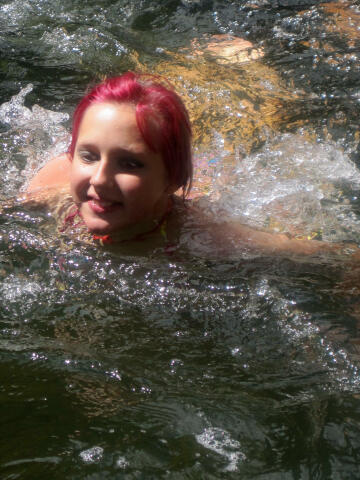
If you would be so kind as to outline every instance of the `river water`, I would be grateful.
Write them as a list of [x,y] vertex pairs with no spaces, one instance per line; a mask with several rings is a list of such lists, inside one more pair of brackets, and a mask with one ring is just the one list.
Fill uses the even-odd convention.
[[0,196],[3,206],[0,216],[0,403],[1,407],[0,472],[1,479],[275,479],[360,479],[359,269],[345,254],[338,257],[321,254],[315,257],[268,256],[249,252],[211,257],[204,252],[149,255],[114,254],[74,239],[58,236],[47,212],[30,210],[11,199],[45,161],[68,147],[70,114],[86,87],[105,76],[133,69],[166,75],[182,94],[193,119],[196,178],[194,193],[217,218],[226,216],[254,226],[332,242],[360,242],[359,112],[360,108],[360,11],[357,2],[340,1],[321,3],[309,0],[164,0],[116,1],[0,0]]

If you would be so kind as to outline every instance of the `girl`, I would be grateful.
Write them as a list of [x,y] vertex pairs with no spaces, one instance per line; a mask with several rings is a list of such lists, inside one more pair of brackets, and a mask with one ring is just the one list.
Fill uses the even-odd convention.
[[79,103],[74,114],[71,144],[67,153],[50,161],[33,179],[28,186],[30,197],[51,204],[54,198],[69,196],[70,205],[64,209],[60,227],[63,231],[74,226],[89,233],[96,242],[117,244],[157,238],[167,248],[171,245],[182,243],[184,231],[189,232],[192,239],[202,237],[203,244],[215,251],[232,251],[239,248],[254,248],[268,251],[291,251],[297,253],[315,253],[319,250],[335,250],[336,246],[313,241],[298,241],[283,235],[258,231],[242,225],[216,221],[216,228],[208,228],[211,223],[205,212],[193,205],[185,207],[185,198],[189,194],[192,182],[191,129],[187,112],[180,98],[169,85],[164,86],[158,77],[128,72],[118,77],[108,79],[91,90]]
[[[153,233],[162,227],[173,208],[175,191],[181,189],[184,198],[190,189],[192,174],[191,147],[191,128],[187,113],[181,100],[171,89],[163,86],[151,76],[127,73],[121,76],[109,79],[97,86],[81,100],[74,113],[72,138],[68,153],[52,160],[38,173],[28,186],[28,191],[34,197],[48,198],[68,187],[75,206],[66,218],[65,222],[80,220],[89,232],[108,243]],[[44,193],[45,186],[48,192]]]

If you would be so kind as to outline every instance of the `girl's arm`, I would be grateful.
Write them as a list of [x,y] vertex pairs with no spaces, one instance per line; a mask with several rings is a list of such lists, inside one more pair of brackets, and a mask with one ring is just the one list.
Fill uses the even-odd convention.
[[216,229],[216,236],[220,242],[220,232],[229,233],[233,245],[240,244],[247,248],[261,251],[265,253],[290,253],[304,255],[312,255],[324,253],[333,253],[337,255],[344,255],[356,261],[360,260],[360,248],[355,244],[346,243],[342,244],[338,243],[331,243],[322,241],[290,238],[284,234],[271,233],[254,229],[247,226],[232,222],[227,224],[222,228]]

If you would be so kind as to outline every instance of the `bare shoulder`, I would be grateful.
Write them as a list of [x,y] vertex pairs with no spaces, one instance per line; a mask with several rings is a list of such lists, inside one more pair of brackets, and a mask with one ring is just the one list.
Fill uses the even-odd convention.
[[27,187],[26,193],[28,194],[32,193],[34,194],[43,190],[44,189],[57,189],[69,184],[71,163],[69,155],[65,153],[52,159],[43,167],[39,171],[32,179]]
[[69,154],[62,154],[52,159],[43,167],[39,171],[31,180],[28,185],[25,192],[18,197],[17,200],[30,207],[35,206],[43,205],[54,209],[59,199],[63,197],[65,193],[69,191],[70,172],[71,164]]

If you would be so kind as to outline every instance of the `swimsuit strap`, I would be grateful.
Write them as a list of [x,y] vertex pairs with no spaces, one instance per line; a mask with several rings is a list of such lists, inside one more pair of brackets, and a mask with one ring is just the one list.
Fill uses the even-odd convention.
[[[75,227],[80,225],[84,223],[81,217],[78,207],[74,205],[66,217],[65,217],[63,226],[60,228],[60,232],[64,232],[68,226],[72,226]],[[78,215],[80,217],[80,221],[76,223],[73,222]]]

